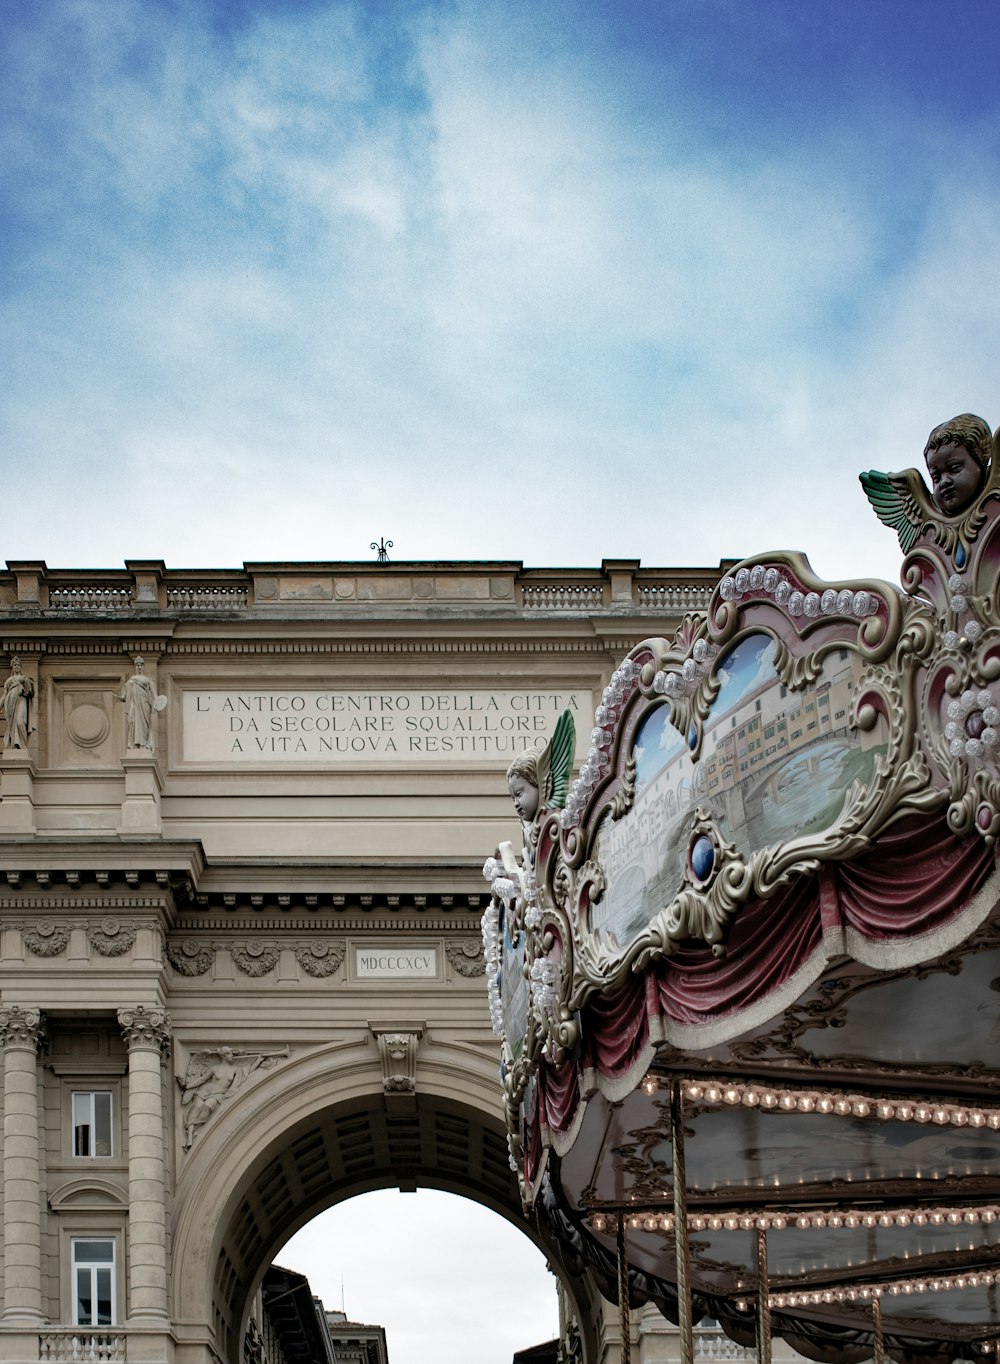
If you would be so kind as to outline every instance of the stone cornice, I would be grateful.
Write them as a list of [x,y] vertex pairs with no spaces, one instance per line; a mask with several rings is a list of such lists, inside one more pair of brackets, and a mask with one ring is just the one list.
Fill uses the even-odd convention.
[[479,917],[407,916],[391,917],[380,915],[364,916],[347,914],[336,918],[325,915],[316,919],[237,916],[230,918],[209,917],[193,919],[187,915],[171,932],[171,942],[205,933],[242,934],[261,932],[313,935],[374,932],[418,932],[468,936],[478,934],[480,927]]
[[242,570],[212,569],[170,570],[160,561],[129,561],[123,570],[49,569],[43,561],[11,561],[0,575],[0,620],[5,614],[11,624],[41,617],[49,626],[58,622],[120,622],[138,646],[134,624],[143,620],[144,648],[155,648],[179,620],[316,619],[419,617],[446,620],[462,615],[543,617],[646,612],[674,615],[703,606],[725,567],[642,568],[639,560],[604,560],[600,568],[526,568],[518,561],[245,563]]
[[0,652],[28,656],[43,654],[48,658],[105,659],[120,666],[123,655],[139,653],[145,657],[208,658],[217,656],[284,657],[370,656],[391,657],[412,655],[429,657],[511,655],[590,655],[604,665],[606,654],[628,652],[641,635],[658,633],[671,617],[661,612],[647,618],[630,611],[628,618],[637,628],[622,634],[620,619],[609,622],[617,633],[605,636],[595,628],[599,623],[590,618],[584,624],[586,635],[554,638],[549,634],[536,636],[524,633],[494,639],[453,637],[442,639],[440,629],[427,639],[371,636],[324,639],[293,634],[284,637],[226,638],[214,630],[210,638],[160,640],[157,644],[130,636],[100,638],[57,637],[42,623],[38,637],[0,635]]

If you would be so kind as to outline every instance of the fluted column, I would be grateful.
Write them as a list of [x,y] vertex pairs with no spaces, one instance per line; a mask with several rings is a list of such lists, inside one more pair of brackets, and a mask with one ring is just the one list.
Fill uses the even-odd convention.
[[3,1184],[5,1265],[3,1323],[37,1324],[43,1319],[41,1283],[41,1224],[38,1150],[43,1146],[39,1126],[37,1054],[44,1030],[40,1010],[9,1005],[0,1007],[0,1041],[4,1054]]
[[160,1322],[167,1317],[164,1114],[160,1062],[169,1040],[170,1019],[164,1008],[140,1006],[118,1010],[118,1019],[128,1047],[129,1101],[128,1106],[129,1216],[128,1264],[130,1285],[128,1322]]

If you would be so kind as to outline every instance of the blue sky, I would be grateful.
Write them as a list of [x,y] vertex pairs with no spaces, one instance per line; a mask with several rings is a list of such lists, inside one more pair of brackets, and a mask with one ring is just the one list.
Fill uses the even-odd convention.
[[[553,566],[639,556],[646,565],[704,565],[777,547],[803,549],[824,577],[897,576],[898,547],[864,502],[856,472],[916,465],[931,426],[966,409],[1000,422],[1000,180],[999,9],[994,0],[388,0],[374,3],[292,0],[0,0],[0,445],[4,460],[4,558],[44,558],[53,566],[120,566],[125,557],[164,558],[170,567],[239,565],[243,560],[369,558],[372,539],[392,538],[395,558],[503,558]],[[517,1301],[514,1261],[504,1256],[503,1302]],[[548,1333],[524,1313],[522,1346]]]
[[896,575],[899,552],[863,501],[856,471],[916,464],[931,425],[968,408],[996,423],[997,281],[1000,276],[1000,113],[993,65],[1000,25],[994,0],[808,0],[498,0],[360,3],[178,0],[2,0],[0,255],[0,440],[6,456],[7,555],[82,567],[157,556],[178,567],[274,558],[368,558],[371,539],[392,538],[395,558],[494,557],[557,565],[636,555],[647,564],[704,564],[782,546],[806,550],[822,576]]

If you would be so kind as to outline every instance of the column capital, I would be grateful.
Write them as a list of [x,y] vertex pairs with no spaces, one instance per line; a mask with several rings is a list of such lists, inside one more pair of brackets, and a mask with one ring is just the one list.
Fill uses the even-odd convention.
[[152,1049],[163,1052],[169,1046],[171,1025],[169,1014],[162,1007],[138,1005],[133,1007],[118,1009],[117,1018],[129,1049]]
[[37,1052],[45,1031],[44,1023],[40,1010],[11,1004],[0,1007],[0,1047],[25,1049]]

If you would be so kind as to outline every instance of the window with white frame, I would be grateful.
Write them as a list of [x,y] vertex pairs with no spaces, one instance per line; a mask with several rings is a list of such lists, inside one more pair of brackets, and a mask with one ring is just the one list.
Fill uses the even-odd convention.
[[78,1091],[72,1093],[72,1154],[76,1157],[110,1157],[113,1153],[112,1128],[112,1095],[110,1091]]
[[115,1241],[109,1238],[73,1238],[72,1243],[73,1303],[73,1317],[75,1325],[94,1326],[109,1326],[115,1323]]

